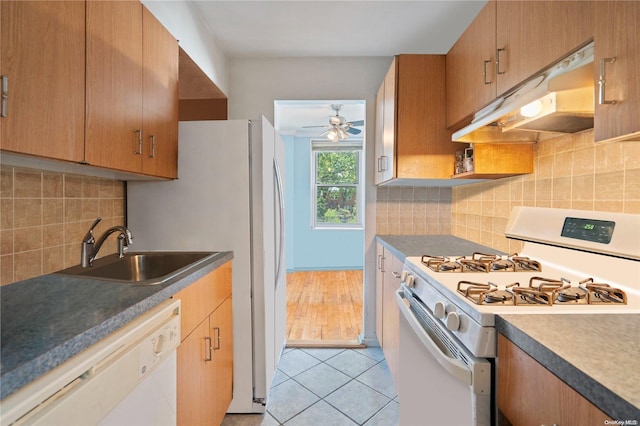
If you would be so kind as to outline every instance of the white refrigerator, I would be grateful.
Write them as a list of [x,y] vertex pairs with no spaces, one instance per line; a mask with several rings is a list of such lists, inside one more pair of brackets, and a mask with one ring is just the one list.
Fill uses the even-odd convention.
[[243,120],[181,122],[179,126],[179,178],[173,181],[151,182],[128,182],[127,187],[127,224],[135,239],[130,250],[233,251],[233,303],[234,373],[233,400],[228,411],[234,413],[264,412],[267,395],[280,354],[285,344],[286,322],[286,272],[284,252],[284,143],[268,120],[262,117],[255,121]]

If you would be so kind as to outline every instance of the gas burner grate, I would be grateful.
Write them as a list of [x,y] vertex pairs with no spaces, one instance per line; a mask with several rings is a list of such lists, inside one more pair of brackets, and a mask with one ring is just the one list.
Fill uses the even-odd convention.
[[420,262],[435,272],[536,272],[540,272],[542,268],[540,263],[527,257],[520,256],[516,253],[509,256],[503,256],[476,252],[469,256],[460,256],[453,259],[449,257],[443,256],[423,255]]
[[594,282],[593,278],[589,278],[579,282],[579,287],[583,288],[588,291],[589,299],[589,304],[627,304],[627,297],[625,292],[620,289],[612,287],[608,284]]

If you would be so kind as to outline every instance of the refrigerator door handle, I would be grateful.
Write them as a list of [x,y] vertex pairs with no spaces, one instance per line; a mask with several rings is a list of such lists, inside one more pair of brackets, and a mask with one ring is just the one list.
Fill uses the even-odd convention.
[[281,271],[282,265],[282,260],[284,256],[283,250],[284,248],[284,204],[282,179],[279,166],[276,158],[275,157],[273,162],[274,166],[275,178],[277,189],[277,195],[279,199],[279,205],[280,209],[279,214],[280,231],[279,240],[279,250],[276,273],[275,282],[275,288],[277,289],[280,278]]

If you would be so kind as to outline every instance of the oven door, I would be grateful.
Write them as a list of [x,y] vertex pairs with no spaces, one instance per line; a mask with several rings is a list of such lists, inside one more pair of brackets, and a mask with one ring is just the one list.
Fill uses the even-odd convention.
[[441,327],[423,303],[401,288],[396,294],[396,299],[400,312],[399,356],[400,360],[398,390],[400,405],[400,425],[439,425],[443,424],[486,426],[491,425],[491,384],[492,366],[488,360],[474,357]]

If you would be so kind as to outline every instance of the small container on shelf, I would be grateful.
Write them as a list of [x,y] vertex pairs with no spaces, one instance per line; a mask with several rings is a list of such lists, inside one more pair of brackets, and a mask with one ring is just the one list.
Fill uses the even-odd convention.
[[465,149],[464,154],[463,167],[463,171],[466,172],[472,172],[474,169],[473,147],[472,146],[470,147]]

